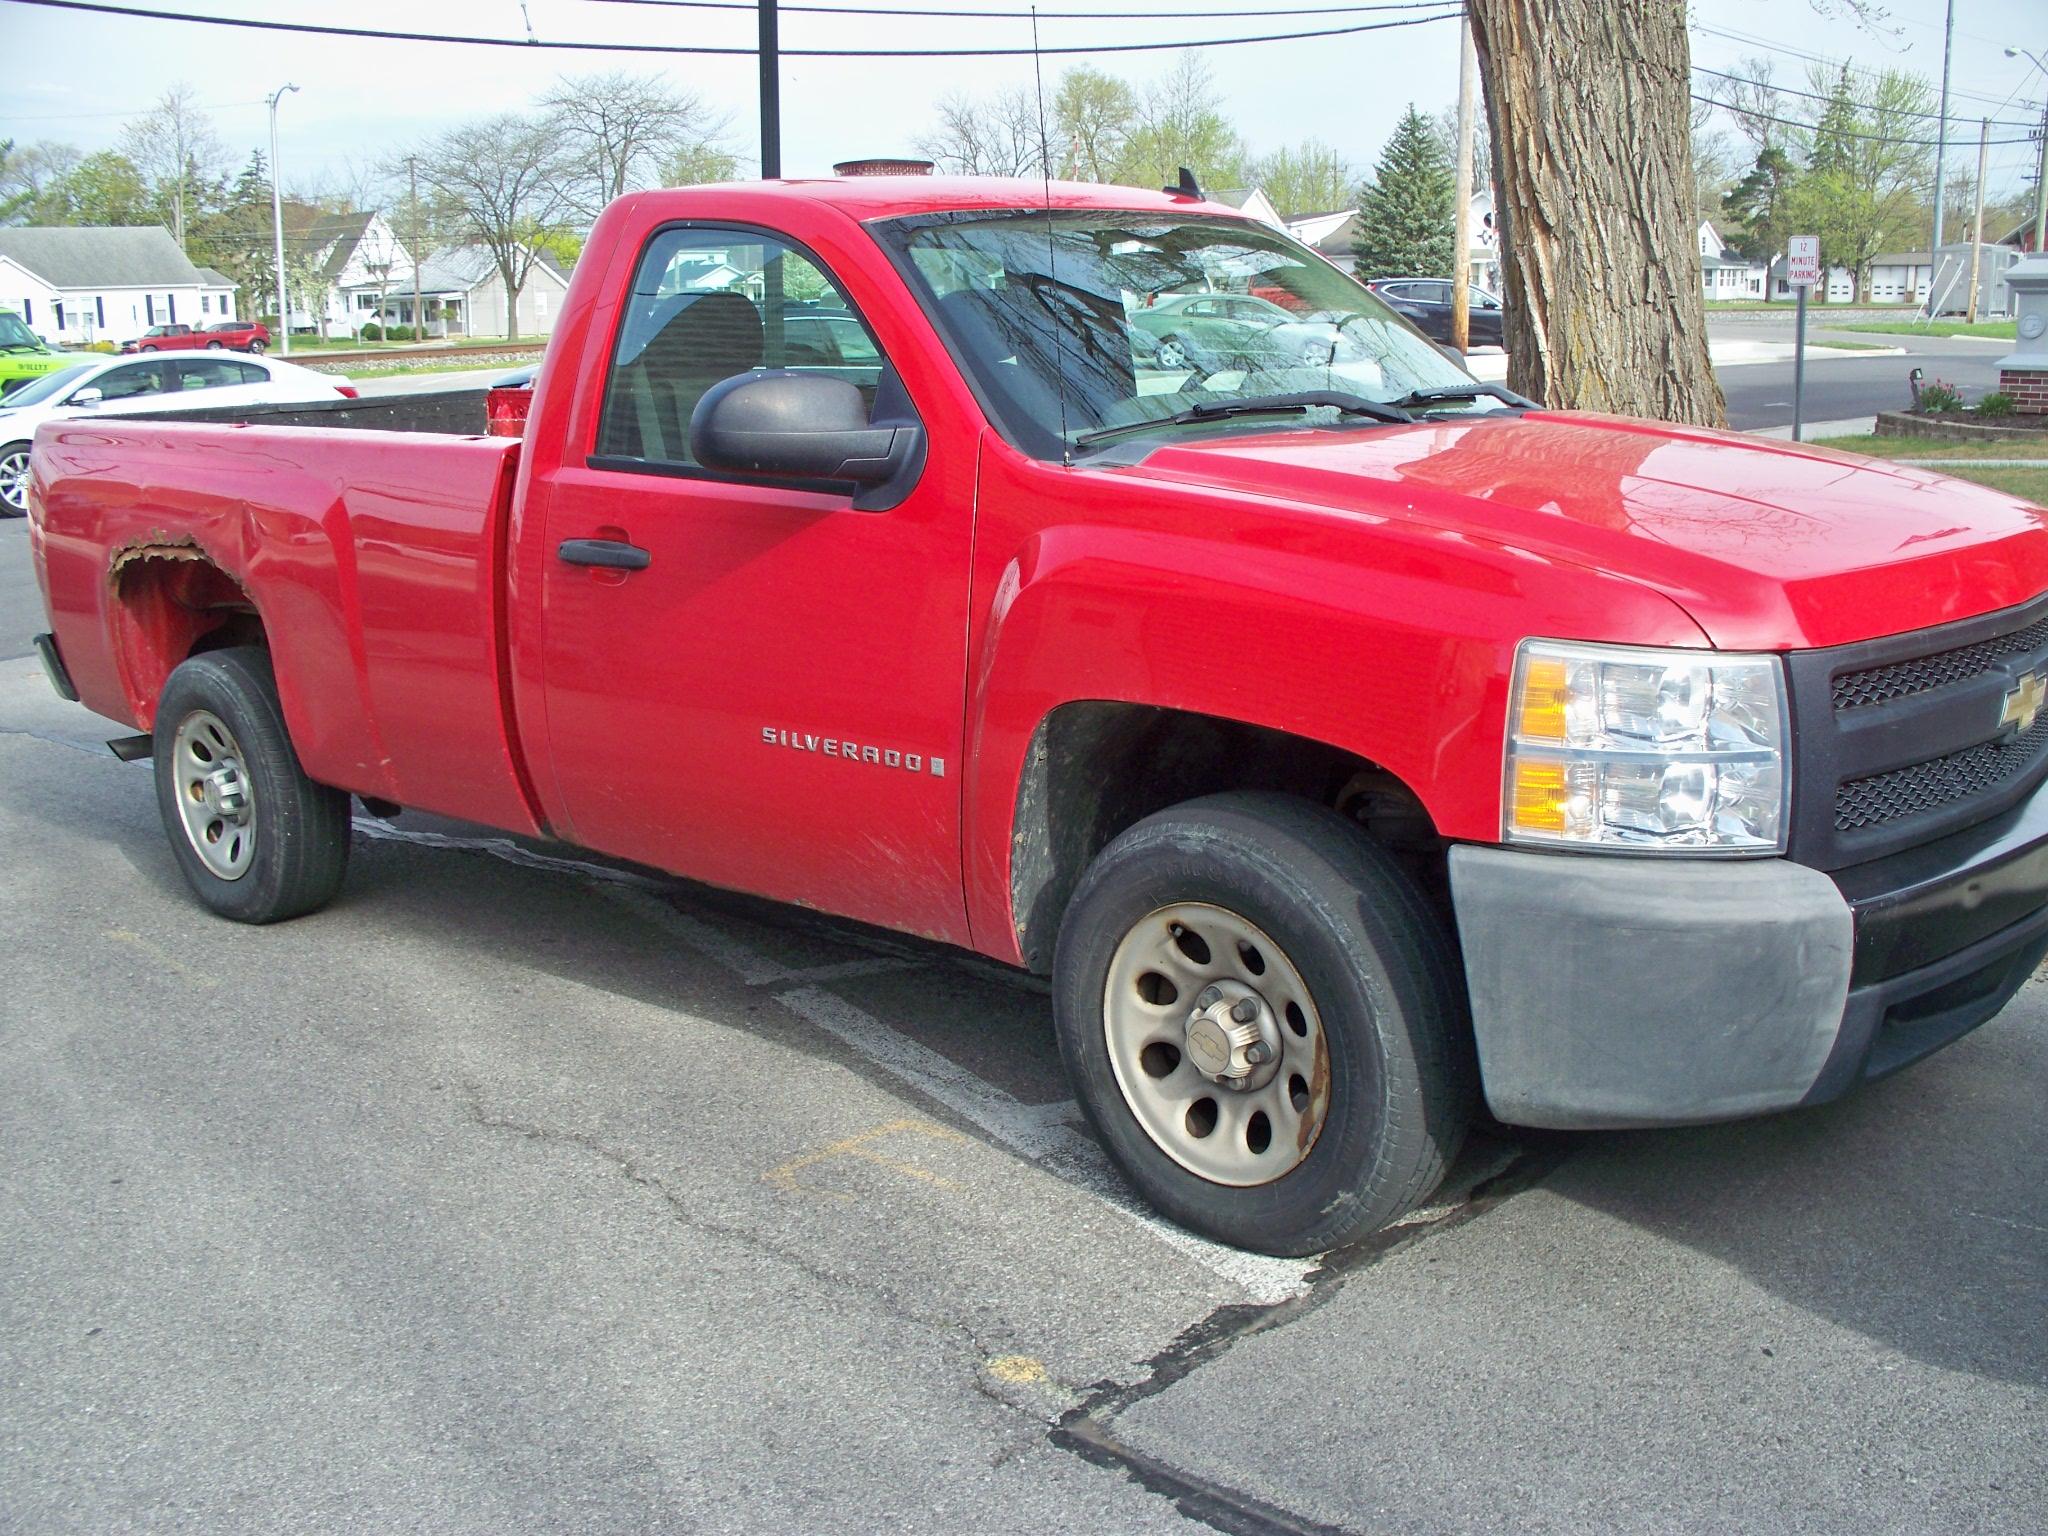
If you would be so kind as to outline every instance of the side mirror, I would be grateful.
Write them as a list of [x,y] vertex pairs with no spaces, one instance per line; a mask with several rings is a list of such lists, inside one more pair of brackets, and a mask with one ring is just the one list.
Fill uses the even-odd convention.
[[90,407],[99,405],[104,399],[103,390],[94,386],[85,386],[75,391],[66,402],[72,405]]
[[844,379],[822,374],[770,371],[733,376],[710,387],[693,410],[689,435],[691,456],[704,467],[747,474],[849,484],[862,488],[853,501],[857,510],[883,510],[901,500],[923,465],[924,434],[917,424],[870,425],[866,403],[858,387]]

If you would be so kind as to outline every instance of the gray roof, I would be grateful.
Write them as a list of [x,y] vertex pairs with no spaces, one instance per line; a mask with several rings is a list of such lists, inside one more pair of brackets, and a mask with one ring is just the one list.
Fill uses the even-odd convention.
[[24,227],[0,228],[0,253],[57,288],[173,287],[202,285],[203,278],[169,233],[160,226],[132,227]]
[[330,280],[338,278],[376,215],[374,211],[359,211],[348,213],[326,213],[300,205],[285,210],[286,242],[303,255],[321,258],[320,274]]
[[[488,248],[479,243],[440,250],[431,254],[420,265],[419,286],[422,293],[464,293],[495,278],[498,274],[496,259]],[[558,279],[566,281],[566,274],[548,253],[540,252],[535,263],[536,268],[544,268]]]
[[234,289],[239,286],[236,282],[214,268],[202,266],[196,268],[203,286],[220,287]]
[[1929,265],[1932,259],[1928,251],[1917,251],[1894,252],[1875,255],[1870,260],[1870,266],[1900,266]]

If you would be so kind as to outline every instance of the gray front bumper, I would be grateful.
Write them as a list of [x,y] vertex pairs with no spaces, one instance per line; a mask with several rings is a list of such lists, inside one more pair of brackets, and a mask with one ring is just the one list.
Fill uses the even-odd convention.
[[1855,925],[1850,907],[1829,875],[1782,860],[1671,859],[1457,847],[1450,853],[1450,872],[1486,1098],[1495,1115],[1507,1123],[1558,1128],[1624,1127],[1721,1120],[1797,1105],[1813,1090],[1842,1030],[1851,977]]

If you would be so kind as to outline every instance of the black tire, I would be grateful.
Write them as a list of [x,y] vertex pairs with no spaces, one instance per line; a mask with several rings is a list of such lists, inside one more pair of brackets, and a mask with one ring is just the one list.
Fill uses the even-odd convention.
[[[1063,919],[1056,951],[1053,992],[1058,1041],[1080,1101],[1116,1163],[1150,1201],[1179,1224],[1226,1243],[1276,1255],[1305,1256],[1353,1241],[1400,1217],[1435,1189],[1462,1142],[1476,1100],[1470,1028],[1453,936],[1409,874],[1350,820],[1308,802],[1285,795],[1236,793],[1197,799],[1153,816],[1117,836],[1088,869]],[[1106,977],[1123,938],[1161,908],[1188,901],[1226,908],[1272,936],[1310,989],[1328,1046],[1330,1090],[1326,1117],[1306,1156],[1280,1177],[1247,1186],[1213,1182],[1183,1166],[1143,1127],[1118,1083],[1106,1037]]]
[[206,350],[223,350],[224,346],[222,342],[215,340],[207,343]]
[[31,445],[27,440],[0,445],[0,518],[25,516],[27,511],[28,464]]
[[[155,781],[160,813],[178,866],[199,900],[225,917],[259,925],[303,915],[326,904],[338,890],[346,870],[350,846],[351,800],[345,792],[312,782],[302,769],[282,715],[269,655],[262,647],[234,647],[194,655],[174,670],[163,688],[154,730]],[[178,799],[185,791],[174,763],[174,744],[180,725],[197,711],[209,712],[225,724],[240,748],[251,791],[250,816],[255,848],[247,868],[236,878],[223,878],[208,867],[188,834]]]
[[252,355],[262,355],[267,349],[267,344],[259,339],[254,339],[249,343],[248,350]]

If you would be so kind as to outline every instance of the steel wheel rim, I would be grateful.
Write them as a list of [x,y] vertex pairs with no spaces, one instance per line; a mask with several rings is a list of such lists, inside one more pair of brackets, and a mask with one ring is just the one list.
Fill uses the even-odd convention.
[[0,501],[16,512],[26,513],[30,463],[29,449],[20,448],[0,456]]
[[183,717],[173,738],[171,757],[173,784],[183,829],[193,850],[212,875],[229,882],[243,877],[253,860],[256,844],[253,788],[239,744],[224,722],[210,711],[197,710]]
[[1181,343],[1173,340],[1168,340],[1161,343],[1157,351],[1158,362],[1162,368],[1169,370],[1177,370],[1186,366],[1186,353]]
[[[1153,1143],[1188,1172],[1233,1188],[1268,1184],[1295,1170],[1311,1152],[1327,1120],[1331,1092],[1327,1039],[1307,983],[1284,950],[1255,924],[1219,905],[1190,902],[1160,907],[1133,925],[1112,956],[1105,985],[1103,1022],[1110,1064],[1127,1106]],[[1197,1052],[1208,1048],[1214,1066],[1213,1040],[1198,1039],[1200,1018],[1248,999],[1255,1000],[1245,1031],[1255,1034],[1261,1047],[1278,1046],[1273,1060],[1256,1065],[1231,1088],[1201,1069]],[[1219,1005],[1198,1006],[1212,991],[1221,994]]]

